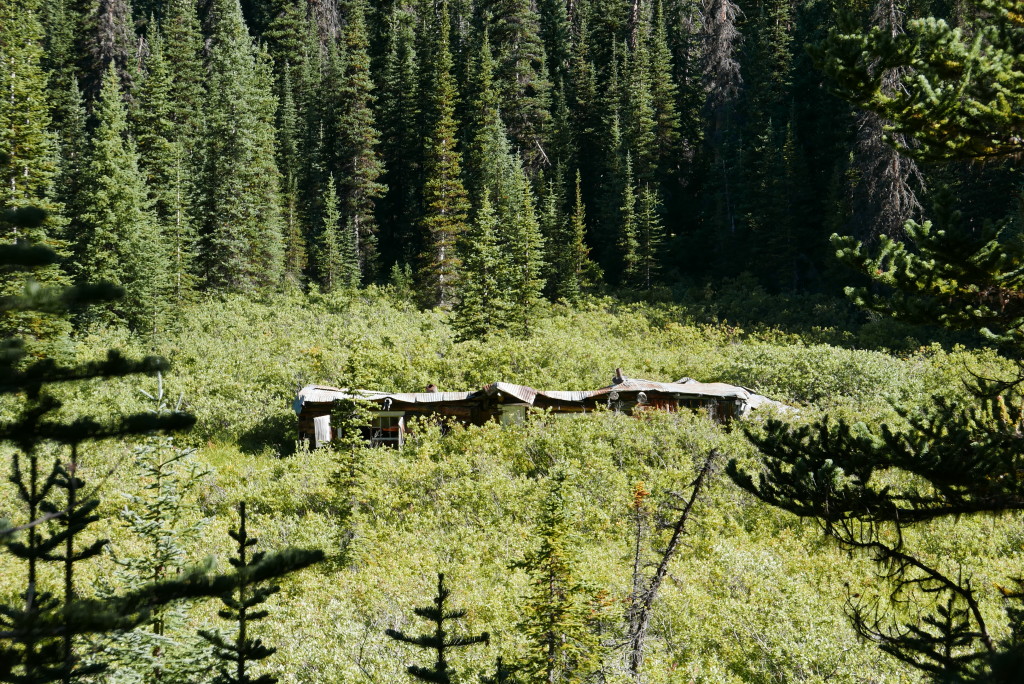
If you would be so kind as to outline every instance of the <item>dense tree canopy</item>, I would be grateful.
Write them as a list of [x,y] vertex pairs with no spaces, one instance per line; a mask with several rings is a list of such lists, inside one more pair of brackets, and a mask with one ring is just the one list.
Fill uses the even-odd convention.
[[[181,302],[198,290],[258,290],[324,284],[320,258],[329,179],[334,177],[341,231],[353,227],[361,285],[385,281],[391,272],[417,271],[422,304],[455,306],[459,279],[471,277],[467,224],[490,189],[499,257],[538,259],[520,279],[498,277],[501,299],[575,297],[581,282],[594,289],[619,285],[640,293],[701,280],[724,269],[750,271],[769,288],[815,290],[836,286],[827,236],[837,226],[858,237],[902,236],[901,221],[925,217],[934,197],[972,185],[949,209],[967,211],[972,221],[1003,219],[1016,170],[1002,163],[983,172],[996,182],[974,183],[981,169],[913,164],[882,146],[882,134],[922,161],[961,156],[1003,158],[1017,148],[1016,6],[988,1],[929,19],[904,20],[905,13],[945,11],[938,6],[881,2],[870,8],[852,2],[828,9],[818,2],[660,0],[656,2],[471,0],[450,3],[260,0],[38,3],[10,0],[3,3],[4,101],[0,104],[3,144],[11,150],[2,188],[8,201],[53,208],[42,239],[80,242],[79,216],[90,201],[85,157],[90,139],[103,133],[98,118],[103,79],[113,63],[127,117],[123,144],[134,147],[143,186],[142,209],[155,220],[165,257],[151,268]],[[838,94],[872,111],[858,114],[826,89],[803,48],[833,24],[839,27],[813,54]],[[514,257],[500,243],[527,245],[534,221],[545,241]],[[71,249],[61,267],[72,274],[93,257]]]

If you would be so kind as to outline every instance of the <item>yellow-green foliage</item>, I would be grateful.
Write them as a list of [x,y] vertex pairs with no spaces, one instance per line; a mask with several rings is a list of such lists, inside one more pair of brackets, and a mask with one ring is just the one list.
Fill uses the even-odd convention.
[[[1006,369],[991,355],[927,347],[904,357],[803,343],[798,337],[770,331],[749,335],[731,326],[692,325],[681,308],[594,301],[576,311],[553,306],[535,325],[528,340],[500,336],[456,344],[443,313],[419,312],[375,291],[328,298],[282,297],[265,303],[229,298],[196,305],[155,340],[141,341],[107,329],[80,340],[74,353],[84,360],[113,345],[135,354],[155,352],[169,357],[175,369],[165,380],[169,397],[181,393],[200,421],[196,432],[178,439],[199,444],[198,460],[209,471],[192,504],[190,520],[208,519],[202,541],[191,548],[191,560],[230,555],[229,529],[237,501],[248,501],[251,530],[265,550],[290,545],[325,549],[330,560],[284,581],[284,591],[270,600],[271,618],[260,625],[261,635],[280,650],[267,662],[283,682],[401,682],[414,654],[384,636],[385,628],[409,629],[413,606],[429,601],[438,570],[447,573],[455,604],[468,609],[466,630],[493,634],[492,645],[465,650],[454,664],[467,683],[491,668],[498,654],[513,662],[527,651],[523,636],[515,627],[527,588],[526,575],[510,567],[536,545],[533,535],[551,472],[564,472],[566,501],[584,580],[601,592],[605,682],[626,682],[621,639],[632,561],[630,505],[635,484],[643,482],[656,506],[671,503],[673,492],[683,492],[710,448],[750,463],[756,456],[740,432],[713,425],[703,414],[655,414],[639,419],[604,412],[575,417],[537,415],[524,426],[456,428],[443,437],[432,423],[413,425],[413,436],[403,450],[360,448],[353,452],[295,450],[292,400],[299,385],[312,382],[409,391],[435,381],[444,390],[470,389],[498,379],[558,390],[605,386],[617,365],[632,376],[669,381],[684,376],[743,384],[800,407],[793,420],[808,420],[824,411],[869,420],[894,419],[889,401],[924,402],[932,392],[959,393],[967,369],[991,375]],[[652,619],[645,670],[649,684],[689,682],[916,682],[908,669],[855,638],[841,611],[848,592],[879,592],[869,560],[842,554],[823,542],[815,526],[768,508],[743,494],[719,473],[696,512],[684,548],[670,569]],[[984,569],[976,584],[992,586],[986,609],[999,622],[995,583],[1019,573],[1021,542],[1018,523],[999,519],[945,525],[909,540],[956,572],[958,558]],[[126,493],[138,490],[128,444],[91,448],[84,456],[89,481],[102,481],[104,533],[126,554],[138,544],[115,518]],[[127,382],[68,389],[68,412],[111,414],[142,408],[141,394]],[[110,573],[110,559],[101,559],[79,575],[83,592]],[[0,517],[14,514],[10,487],[0,486]],[[354,483],[334,476],[343,462],[358,465]],[[210,617],[212,605],[191,609],[196,627]],[[0,558],[0,594],[11,592],[5,579],[10,558]]]

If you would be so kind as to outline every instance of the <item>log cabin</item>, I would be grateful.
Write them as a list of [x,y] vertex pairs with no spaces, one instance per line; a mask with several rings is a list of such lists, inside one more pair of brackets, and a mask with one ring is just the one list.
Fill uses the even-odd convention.
[[504,424],[525,422],[530,408],[541,409],[557,414],[587,413],[601,408],[630,414],[648,410],[678,411],[684,409],[707,411],[712,420],[724,422],[747,416],[751,411],[767,405],[785,406],[743,387],[721,383],[702,383],[687,377],[670,383],[628,378],[617,368],[612,385],[593,390],[538,390],[527,386],[501,382],[492,383],[474,391],[441,392],[431,383],[424,392],[400,393],[309,385],[300,390],[293,404],[298,420],[298,437],[316,448],[336,439],[336,428],[331,425],[332,411],[338,401],[362,399],[370,408],[370,424],[362,427],[363,436],[374,446],[401,447],[406,437],[408,420],[417,416],[435,416],[469,425],[480,425],[493,420]]

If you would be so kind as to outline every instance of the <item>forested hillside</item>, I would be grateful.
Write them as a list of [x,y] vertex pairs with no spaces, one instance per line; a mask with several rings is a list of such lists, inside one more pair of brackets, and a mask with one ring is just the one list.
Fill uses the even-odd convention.
[[[902,235],[902,224],[945,196],[945,210],[963,209],[970,225],[1007,214],[1018,178],[1010,162],[977,167],[919,165],[882,144],[882,119],[830,95],[805,46],[822,39],[839,14],[898,34],[905,15],[934,14],[957,22],[970,20],[965,6],[921,2],[912,5],[775,1],[654,0],[451,0],[447,3],[349,0],[136,0],[7,0],[2,4],[3,56],[2,146],[11,155],[1,168],[0,203],[45,207],[51,217],[33,236],[57,247],[64,259],[47,276],[54,282],[105,280],[127,286],[128,297],[99,316],[145,330],[200,291],[257,291],[292,283],[327,290],[372,283],[414,283],[419,304],[456,306],[464,336],[497,327],[525,329],[538,298],[577,300],[581,293],[612,287],[643,291],[749,271],[768,289],[833,291],[849,277],[835,271],[826,237],[834,231],[871,241],[882,235]],[[904,69],[881,69],[887,87],[898,88]]]

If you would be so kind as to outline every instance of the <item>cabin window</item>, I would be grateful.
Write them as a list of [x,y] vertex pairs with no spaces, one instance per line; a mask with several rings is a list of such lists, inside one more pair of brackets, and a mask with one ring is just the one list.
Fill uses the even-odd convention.
[[404,423],[404,412],[387,411],[374,413],[371,419],[370,430],[370,441],[372,446],[382,446],[401,447],[404,443],[405,432]]
[[526,415],[526,405],[501,405],[500,423],[503,425],[520,425],[525,423]]

